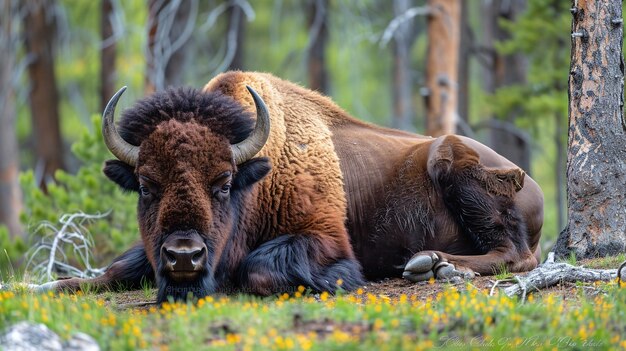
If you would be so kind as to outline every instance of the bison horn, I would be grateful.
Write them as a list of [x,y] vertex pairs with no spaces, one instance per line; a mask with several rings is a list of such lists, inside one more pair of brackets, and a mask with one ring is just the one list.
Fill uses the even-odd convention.
[[102,126],[102,132],[106,146],[111,152],[115,156],[120,160],[134,167],[137,163],[139,151],[139,147],[132,145],[124,140],[117,131],[114,122],[114,115],[116,106],[119,99],[126,89],[128,87],[124,86],[116,93],[114,95],[107,104],[103,113]]
[[234,161],[235,159],[236,164],[240,164],[254,157],[264,146],[268,139],[270,131],[270,117],[266,105],[260,96],[250,87],[246,85],[246,87],[252,96],[256,107],[257,116],[255,128],[246,139],[236,144],[231,145]]

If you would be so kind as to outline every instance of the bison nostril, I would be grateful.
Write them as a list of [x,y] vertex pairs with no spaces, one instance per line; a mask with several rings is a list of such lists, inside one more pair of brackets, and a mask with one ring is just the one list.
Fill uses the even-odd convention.
[[206,250],[203,246],[197,253],[193,254],[192,259],[192,263],[193,265],[202,264],[202,262],[206,256]]
[[163,251],[166,258],[169,263],[173,265],[176,264],[176,258],[175,253],[165,248]]

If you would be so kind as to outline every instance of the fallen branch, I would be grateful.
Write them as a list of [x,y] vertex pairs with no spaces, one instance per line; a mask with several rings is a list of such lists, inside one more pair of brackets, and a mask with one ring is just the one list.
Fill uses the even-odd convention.
[[[91,278],[96,277],[104,273],[105,268],[91,267],[91,249],[94,244],[88,229],[84,226],[86,222],[106,217],[109,213],[91,215],[80,212],[70,214],[65,214],[59,219],[60,229],[47,222],[42,223],[36,231],[45,231],[41,241],[31,250],[27,266],[37,277],[47,281],[55,279],[54,274],[84,278]],[[75,267],[69,263],[68,255],[70,251],[82,267]]]
[[614,280],[618,274],[618,269],[591,269],[580,266],[574,266],[564,262],[554,262],[554,253],[550,252],[547,261],[536,268],[523,277],[516,276],[513,279],[501,280],[495,282],[491,292],[493,294],[496,286],[506,282],[510,282],[514,280],[516,283],[503,289],[504,293],[508,296],[521,296],[524,301],[528,292],[537,291],[565,282],[584,282],[607,281]]

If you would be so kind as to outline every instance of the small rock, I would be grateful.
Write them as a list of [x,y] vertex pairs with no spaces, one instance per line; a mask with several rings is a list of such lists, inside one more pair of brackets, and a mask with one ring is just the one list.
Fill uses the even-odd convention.
[[90,336],[84,333],[78,332],[73,334],[71,338],[66,342],[64,344],[64,350],[77,351],[98,351],[100,350],[99,346],[95,340]]
[[72,338],[65,342],[55,333],[46,326],[42,324],[37,324],[26,322],[19,322],[5,330],[0,336],[0,349],[8,351],[35,351],[78,350],[98,351],[100,348],[94,339],[89,335],[82,333],[75,333]]

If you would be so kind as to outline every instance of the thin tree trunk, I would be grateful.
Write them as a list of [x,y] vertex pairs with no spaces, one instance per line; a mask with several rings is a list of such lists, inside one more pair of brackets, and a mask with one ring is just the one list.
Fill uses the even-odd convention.
[[[509,1],[505,0],[493,0],[484,2],[484,11],[485,15],[483,23],[484,27],[484,45],[492,50],[491,66],[484,70],[483,77],[485,84],[486,91],[493,94],[498,88],[515,84],[522,84],[526,83],[527,60],[523,54],[500,55],[495,49],[495,44],[509,39],[511,35],[501,27],[499,21],[503,19],[513,21],[526,9],[526,0]],[[530,147],[525,140],[500,129],[491,129],[490,146],[495,150],[525,170],[530,174]],[[507,117],[507,121],[513,124],[517,115],[514,110]]]
[[16,52],[17,42],[13,19],[17,12],[17,0],[0,0],[0,62],[3,62],[0,66],[0,129],[0,224],[6,225],[9,230],[10,235],[14,237],[22,234],[19,218],[19,214],[21,210],[21,194],[18,179],[19,164],[18,159],[18,149],[15,130],[15,113],[13,88],[14,84],[14,53]]
[[[413,20],[407,20],[398,26],[394,33],[392,42],[393,62],[392,86],[393,114],[392,127],[407,130],[413,129],[412,122],[414,111],[412,99],[413,93],[413,84],[411,71],[410,52],[415,36],[413,32]],[[394,0],[393,4],[394,18],[400,16],[410,9],[412,4],[410,0]]]
[[559,236],[556,247],[557,254],[563,256],[573,252],[580,258],[612,255],[626,251],[626,193],[623,188],[626,182],[626,131],[623,118],[624,82],[624,67],[622,51],[623,29],[622,2],[617,0],[573,1],[572,42],[569,84],[569,121],[567,170],[568,188],[568,227]]
[[431,13],[428,17],[428,50],[426,79],[429,92],[427,98],[427,135],[438,136],[455,133],[456,129],[458,86],[458,70],[460,27],[460,13],[461,7],[460,0],[428,0]]
[[113,24],[111,20],[114,14],[114,10],[112,0],[101,0],[101,33],[102,45],[101,49],[100,92],[100,110],[103,111],[107,103],[115,92],[115,82],[117,77],[115,59],[116,61],[116,40],[114,34]]
[[157,62],[156,51],[158,23],[158,16],[159,8],[156,6],[163,0],[149,0],[148,3],[147,37],[146,60],[146,67],[144,81],[144,94],[148,95],[153,93],[157,90],[156,87]]
[[228,70],[244,70],[244,48],[246,24],[244,13],[241,7],[237,5],[231,5],[228,11],[229,25],[229,31],[235,31],[236,38],[235,43],[236,47],[230,63],[228,66]]
[[564,198],[563,190],[565,183],[564,174],[563,170],[565,169],[565,157],[566,152],[564,143],[562,142],[563,132],[561,125],[563,118],[562,113],[557,113],[555,116],[556,127],[555,138],[557,153],[555,176],[556,180],[556,194],[557,220],[558,230],[560,231],[565,227]]
[[472,44],[473,40],[471,29],[468,22],[469,10],[467,1],[461,0],[460,47],[460,51],[458,81],[459,88],[458,91],[458,109],[459,117],[469,125],[469,70]]
[[58,100],[58,93],[54,68],[54,47],[55,27],[54,18],[51,13],[52,9],[55,5],[53,1],[30,0],[23,3],[26,11],[24,21],[25,45],[30,61],[28,68],[31,89],[29,95],[33,132],[35,143],[35,150],[38,168],[42,170],[40,178],[40,186],[45,187],[45,183],[53,180],[54,172],[58,169],[64,169],[62,138],[61,140]]
[[328,75],[325,56],[328,39],[328,18],[329,4],[328,0],[309,0],[306,6],[307,16],[307,23],[309,31],[309,39],[310,43],[308,48],[307,57],[307,65],[309,88],[328,95]]

